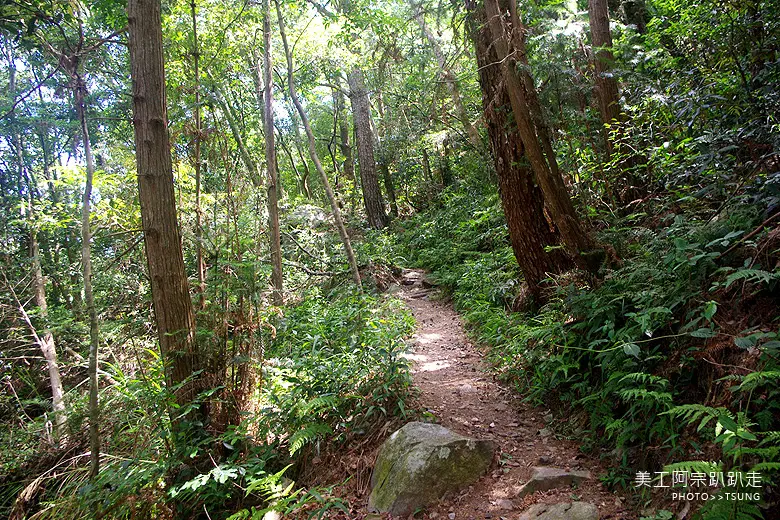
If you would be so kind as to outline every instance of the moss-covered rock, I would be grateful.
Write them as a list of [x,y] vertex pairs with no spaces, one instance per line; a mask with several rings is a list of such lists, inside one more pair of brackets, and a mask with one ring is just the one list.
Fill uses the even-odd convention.
[[380,449],[372,476],[372,490],[369,500],[369,510],[404,516],[435,502],[448,492],[454,492],[478,480],[487,470],[492,463],[495,446],[491,441],[470,439],[455,433],[439,425],[419,422],[411,422],[392,434]]

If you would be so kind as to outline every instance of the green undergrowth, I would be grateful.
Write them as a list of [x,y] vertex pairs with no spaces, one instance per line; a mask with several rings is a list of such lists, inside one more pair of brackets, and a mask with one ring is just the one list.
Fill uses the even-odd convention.
[[[147,369],[126,374],[119,366],[103,366],[112,382],[102,389],[104,454],[101,471],[94,481],[88,480],[88,459],[77,448],[57,461],[44,461],[38,465],[46,470],[31,485],[29,475],[19,473],[20,466],[31,470],[17,452],[33,451],[45,425],[38,420],[2,440],[3,508],[8,513],[15,497],[28,485],[38,504],[27,504],[26,511],[37,511],[35,518],[84,518],[96,513],[103,518],[261,518],[267,509],[283,512],[306,511],[319,518],[329,510],[348,511],[348,504],[325,488],[312,488],[296,482],[315,456],[335,450],[375,432],[386,420],[407,414],[405,405],[411,393],[409,364],[402,355],[415,324],[412,316],[399,300],[342,289],[329,293],[313,288],[302,298],[266,320],[267,325],[255,332],[260,358],[232,360],[228,376],[241,364],[249,363],[254,367],[253,395],[238,424],[229,425],[224,433],[186,439],[176,450],[170,437],[169,407],[173,406],[170,391],[159,383],[163,378],[161,365],[152,347],[137,351]],[[87,426],[85,404],[73,407],[81,413],[70,416],[72,437],[79,438]],[[213,406],[231,398],[214,387],[199,398]],[[172,411],[187,420],[187,409]],[[6,453],[13,446],[18,454]]]
[[[706,218],[672,204],[653,208],[658,219],[636,214],[612,219],[596,236],[601,242],[613,245],[623,264],[603,269],[595,286],[577,273],[567,273],[550,280],[555,288],[549,302],[533,315],[511,311],[521,278],[508,243],[508,235],[497,196],[464,186],[460,191],[445,192],[438,205],[429,212],[399,224],[398,246],[413,265],[427,269],[451,296],[457,309],[462,313],[473,335],[486,347],[497,372],[530,401],[558,411],[557,432],[582,441],[582,449],[608,460],[612,469],[601,478],[606,484],[636,490],[638,503],[647,505],[662,494],[651,488],[635,489],[636,472],[682,471],[731,472],[744,477],[753,471],[762,474],[761,499],[710,501],[698,513],[707,518],[760,518],[777,498],[775,486],[780,465],[780,377],[778,321],[776,313],[780,283],[777,243],[766,238],[766,232],[746,237],[765,218],[752,205],[735,203]],[[739,482],[721,487],[720,493],[756,491]]]

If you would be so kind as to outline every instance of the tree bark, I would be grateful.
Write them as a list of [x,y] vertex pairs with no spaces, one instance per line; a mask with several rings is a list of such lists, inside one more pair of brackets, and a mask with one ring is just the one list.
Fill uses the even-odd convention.
[[[183,257],[177,217],[167,117],[163,56],[160,0],[128,0],[129,44],[133,90],[133,115],[136,149],[136,160],[142,221],[149,276],[161,354],[166,367],[166,383],[173,392],[175,401],[181,408],[191,404],[204,387],[205,377],[199,371],[204,367],[195,342],[195,319]],[[171,416],[175,429],[181,424],[181,417]],[[195,412],[199,419],[206,418],[202,407]]]
[[596,271],[601,261],[591,261],[600,255],[592,255],[592,240],[585,231],[572,203],[560,172],[548,133],[541,119],[541,112],[532,79],[522,58],[525,53],[523,30],[513,4],[508,0],[484,0],[487,22],[503,75],[512,110],[525,151],[526,156],[544,195],[545,202],[560,233],[563,243],[578,266],[589,271]]
[[374,139],[370,121],[370,107],[362,71],[356,67],[348,74],[349,94],[352,106],[353,117],[357,138],[358,159],[363,197],[366,212],[369,225],[376,229],[382,229],[387,226],[388,220],[376,170],[376,165],[374,147]]
[[600,115],[602,120],[604,137],[608,153],[611,154],[614,148],[607,126],[620,122],[620,112],[619,93],[617,81],[611,71],[614,58],[612,51],[612,42],[610,30],[608,5],[606,0],[589,0],[588,4],[591,38],[594,51],[595,92],[598,102]]
[[338,203],[318,155],[316,148],[316,140],[307,116],[298,97],[293,74],[293,63],[291,51],[286,36],[284,21],[278,0],[274,0],[279,28],[285,53],[287,64],[288,89],[292,100],[304,126],[308,140],[310,156],[318,172],[333,213],[334,220],[343,244],[353,278],[359,291],[362,292],[361,278],[352,246],[342,218]]
[[450,68],[447,64],[445,56],[438,41],[425,22],[424,15],[420,6],[415,6],[413,2],[409,2],[415,13],[414,17],[417,23],[430,45],[439,66],[440,75],[447,86],[455,108],[457,116],[464,128],[469,140],[474,147],[478,149],[482,149],[482,141],[478,131],[471,121],[463,104],[456,76],[452,72]]
[[90,384],[89,390],[90,444],[91,454],[90,477],[94,477],[99,473],[100,457],[98,383],[98,362],[99,332],[92,283],[90,211],[94,172],[94,163],[88,127],[85,100],[86,86],[83,78],[76,73],[75,102],[80,125],[86,162],[86,176],[82,207],[81,228],[81,239],[82,243],[81,254],[84,291],[84,295],[90,327],[90,341],[88,371]]
[[[570,262],[559,248],[560,238],[557,232],[550,227],[544,215],[544,196],[534,181],[533,173],[529,165],[518,128],[512,117],[511,103],[505,86],[504,75],[483,10],[476,8],[470,14],[469,24],[475,45],[485,120],[491,144],[501,200],[508,227],[513,252],[522,272],[530,293],[539,304],[544,300],[543,281],[551,273],[558,273],[570,266]],[[548,252],[549,247],[555,248]]]
[[284,305],[281,241],[277,192],[278,173],[275,143],[273,104],[273,70],[271,50],[271,17],[269,0],[263,0],[264,65],[264,124],[266,159],[268,183],[267,189],[268,219],[273,288],[272,299],[274,305],[279,306]]

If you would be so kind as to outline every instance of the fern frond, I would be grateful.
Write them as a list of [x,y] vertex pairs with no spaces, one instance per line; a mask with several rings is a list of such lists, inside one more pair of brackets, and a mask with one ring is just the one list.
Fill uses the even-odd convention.
[[688,426],[701,419],[696,431],[701,431],[712,419],[720,416],[725,415],[733,419],[733,414],[727,409],[723,407],[715,408],[699,404],[688,404],[677,406],[663,413],[675,417],[682,419]]
[[617,393],[624,401],[641,400],[649,400],[659,402],[671,402],[672,398],[671,394],[667,392],[662,392],[650,391],[643,388],[636,388],[621,391]]
[[754,472],[763,473],[761,474],[780,472],[780,462],[762,462],[753,466],[750,471]]
[[299,408],[301,416],[309,414],[313,412],[320,412],[336,408],[339,401],[338,395],[330,394],[322,395],[301,404]]
[[289,440],[289,450],[291,457],[305,445],[320,436],[323,436],[332,433],[332,429],[327,424],[321,423],[314,423],[306,426],[292,435]]
[[774,371],[763,371],[753,372],[743,377],[741,383],[738,388],[742,391],[749,391],[761,386],[771,384],[775,386],[780,385],[780,370],[776,370]]
[[668,380],[662,377],[642,372],[638,372],[636,373],[630,373],[622,377],[619,381],[619,383],[630,382],[640,383],[646,385],[656,385],[662,388],[667,388],[669,384]]

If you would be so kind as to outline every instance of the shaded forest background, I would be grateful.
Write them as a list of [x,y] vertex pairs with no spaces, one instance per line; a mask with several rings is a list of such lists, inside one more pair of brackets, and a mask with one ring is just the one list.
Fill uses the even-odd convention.
[[[390,292],[401,268],[423,267],[454,301],[500,376],[531,401],[555,410],[560,434],[579,438],[583,450],[609,462],[601,481],[628,496],[637,509],[666,506],[631,484],[637,470],[760,473],[763,500],[727,500],[695,505],[703,518],[770,518],[778,506],[777,473],[780,469],[778,293],[780,282],[780,91],[780,6],[777,1],[576,0],[431,2],[301,1],[100,1],[14,0],[0,5],[0,207],[0,381],[0,515],[19,518],[260,518],[266,508],[301,513],[349,512],[352,505],[319,480],[321,461],[357,444],[377,442],[395,422],[416,416],[404,342],[414,329],[414,318]],[[748,489],[742,481],[722,485],[722,493]]]

